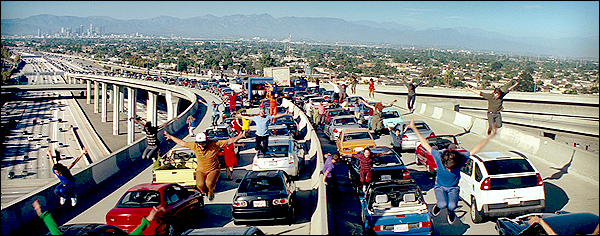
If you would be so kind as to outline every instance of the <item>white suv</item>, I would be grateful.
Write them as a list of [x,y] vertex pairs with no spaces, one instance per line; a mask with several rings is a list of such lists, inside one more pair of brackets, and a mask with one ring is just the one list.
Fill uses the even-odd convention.
[[525,214],[533,212],[542,212],[545,207],[545,197],[543,181],[539,172],[535,169],[530,161],[523,155],[518,154],[512,150],[511,152],[484,152],[471,156],[465,165],[461,170],[461,178],[459,183],[460,189],[460,198],[468,204],[471,208],[470,212],[471,218],[474,223],[478,223],[483,221],[485,217],[505,216]]

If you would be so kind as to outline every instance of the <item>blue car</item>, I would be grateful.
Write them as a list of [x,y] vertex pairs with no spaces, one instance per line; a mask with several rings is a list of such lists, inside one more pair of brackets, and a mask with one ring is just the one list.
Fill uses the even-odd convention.
[[433,230],[432,220],[420,189],[413,179],[404,179],[400,180],[395,180],[375,182],[370,184],[364,197],[360,197],[361,207],[361,214],[366,234],[373,235],[413,235],[432,234]]

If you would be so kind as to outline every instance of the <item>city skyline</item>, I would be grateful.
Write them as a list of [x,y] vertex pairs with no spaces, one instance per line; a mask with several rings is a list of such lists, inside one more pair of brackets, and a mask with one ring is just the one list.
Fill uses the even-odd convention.
[[109,2],[101,1],[2,1],[2,19],[26,18],[33,15],[45,14],[86,17],[93,16],[105,16],[121,20],[148,19],[160,16],[170,16],[183,19],[207,15],[213,15],[221,17],[238,14],[249,15],[269,14],[274,17],[315,17],[338,18],[347,21],[373,21],[379,23],[391,22],[420,30],[432,28],[451,28],[464,27],[489,31],[516,37],[542,37],[546,38],[599,37],[599,5],[597,1],[521,2],[410,2],[397,1],[389,2],[375,2],[353,1],[347,2],[311,1],[307,2],[299,1],[286,2],[276,1],[213,2],[113,1]]

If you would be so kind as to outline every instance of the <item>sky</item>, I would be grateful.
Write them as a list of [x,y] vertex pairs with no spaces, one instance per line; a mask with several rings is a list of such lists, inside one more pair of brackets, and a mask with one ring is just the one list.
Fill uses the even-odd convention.
[[1,19],[24,18],[40,14],[50,14],[60,16],[106,16],[121,20],[140,19],[147,19],[159,16],[170,16],[183,19],[211,14],[220,17],[238,14],[248,15],[255,14],[268,14],[276,18],[292,16],[297,17],[320,17],[339,18],[347,21],[368,20],[378,22],[391,22],[412,27],[418,30],[433,28],[454,28],[461,27],[474,28],[519,37],[541,37],[554,39],[568,37],[599,37],[599,1],[441,1],[437,2],[405,1],[1,1]]

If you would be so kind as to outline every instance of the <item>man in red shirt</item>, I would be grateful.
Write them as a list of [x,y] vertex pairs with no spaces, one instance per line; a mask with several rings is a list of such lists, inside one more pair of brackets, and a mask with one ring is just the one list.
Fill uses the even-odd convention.
[[366,186],[370,183],[371,179],[371,173],[373,169],[373,158],[393,153],[390,149],[388,152],[373,154],[369,148],[365,148],[363,153],[349,154],[340,153],[340,155],[347,157],[352,157],[358,159],[360,162],[360,179],[363,186],[363,192],[366,192]]
[[231,114],[232,114],[236,112],[236,102],[237,102],[236,98],[241,92],[236,93],[233,91],[229,94],[224,94],[229,98],[225,98],[230,100],[230,105],[229,109]]

